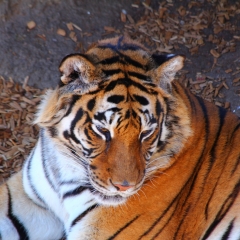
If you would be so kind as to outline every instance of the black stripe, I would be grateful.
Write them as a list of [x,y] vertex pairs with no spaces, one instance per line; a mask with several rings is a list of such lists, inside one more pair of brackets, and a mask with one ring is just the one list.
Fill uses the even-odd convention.
[[[151,230],[158,224],[165,215],[172,207],[174,203],[177,199],[179,196],[179,194],[181,193],[182,189],[181,190],[171,202],[168,207],[164,210],[162,214],[160,214],[158,218],[154,221],[148,229],[149,230],[147,230],[141,235],[139,239],[141,239],[150,233]],[[167,225],[174,214],[177,207],[177,204],[175,204],[175,208],[172,213],[168,220],[168,222],[167,220],[165,224],[158,232],[153,239],[158,236],[165,227]]]
[[12,199],[10,191],[8,185],[7,186],[9,200],[8,198],[8,217],[12,222],[18,233],[20,237],[20,240],[28,240],[29,238],[29,237],[26,230],[24,226],[18,218],[13,214],[12,207]]
[[[181,199],[181,194],[184,188],[185,190],[190,183],[190,186],[188,186],[188,192],[186,197],[184,198],[187,199],[188,199],[190,194],[191,194],[193,188],[197,178],[198,169],[200,168],[202,163],[201,163],[200,159],[202,159],[202,154],[197,162],[197,163],[196,167],[194,169],[192,174],[179,192],[177,196],[176,196],[168,207],[164,212],[162,216],[159,217],[158,222],[162,219],[167,212],[169,210],[170,210],[174,202],[176,202],[175,204],[175,208],[176,209],[172,210],[172,213],[168,220],[162,228],[155,234],[154,238],[157,238],[158,236],[162,231],[168,224],[171,220],[175,213],[177,208],[181,205],[182,210],[185,206],[187,202],[188,201],[184,201],[184,204],[180,203],[182,204],[179,203]],[[175,235],[173,239],[178,239],[177,236],[179,230],[185,219],[183,216],[182,219],[178,226],[178,227],[175,231]],[[147,232],[149,233],[157,223],[156,221],[155,225]],[[188,211],[184,210],[185,213]]]
[[69,104],[70,107],[69,108],[64,116],[65,117],[69,115],[71,113],[72,109],[77,101],[82,97],[79,95],[73,95],[72,98],[71,102]]
[[103,87],[104,87],[106,82],[104,81],[99,83],[98,84],[98,88],[96,90],[88,92],[89,95],[95,95],[99,93],[101,90],[102,92]]
[[[238,129],[239,131],[240,125],[240,123],[238,123],[234,129],[232,134],[230,135],[233,135]],[[240,119],[239,118],[239,120],[240,120]]]
[[[30,186],[30,187],[38,200],[44,204],[44,206],[47,206],[44,200],[42,199],[32,183],[30,171],[31,169],[32,159],[35,153],[36,149],[36,146],[31,153],[27,160],[27,176],[28,182]],[[40,207],[45,209],[44,207],[40,205],[35,202],[35,204],[36,204]],[[42,130],[43,129],[40,129],[40,133]]]
[[58,131],[56,127],[53,126],[45,128],[47,129],[51,137],[54,138],[58,136]]
[[[205,180],[206,179],[208,175],[212,168],[216,158],[215,156],[218,148],[217,143],[219,140],[220,133],[221,133],[224,122],[225,117],[227,112],[227,110],[218,107],[219,113],[219,125],[216,136],[214,137],[214,141],[213,146],[209,154],[210,156],[210,160],[207,172],[205,176]],[[211,195],[209,198],[205,208],[205,217],[207,220],[208,216],[208,212],[209,204],[210,203],[213,196],[216,188],[217,186],[218,181],[217,181],[214,187],[212,193],[211,191]],[[221,142],[223,141],[222,139]]]
[[[93,135],[98,138],[101,139],[102,139],[102,136],[94,131],[91,125],[88,126],[88,127],[92,134]],[[95,116],[94,117],[95,119]]]
[[[199,159],[202,159],[202,155],[203,157],[205,147],[208,141],[209,131],[209,119],[207,109],[205,103],[202,98],[198,97],[195,99],[197,99],[202,111],[203,115],[204,115],[203,119],[200,119],[205,121],[205,135],[203,147],[201,153],[201,155]],[[203,161],[198,161],[198,168],[194,168],[196,169],[192,172],[195,173],[197,173],[192,175],[193,179],[192,180],[191,185],[189,188],[188,194],[187,194],[186,198],[187,200],[190,196],[190,194],[191,194],[197,179],[199,170],[201,167],[203,163]],[[176,228],[174,239],[176,239],[179,237],[177,236],[182,224],[184,223],[185,218],[183,218],[183,219],[179,224],[177,230]],[[205,209],[205,215],[207,219],[208,217],[207,206]],[[205,175],[205,179],[206,179],[209,173],[209,168],[207,172]],[[185,203],[181,206],[184,207],[187,201],[185,201]],[[187,96],[191,98],[191,95],[189,95]],[[195,110],[195,107],[194,108]]]
[[90,136],[87,128],[84,128],[84,132],[88,140],[92,141],[92,140],[91,136]]
[[[126,112],[124,119],[129,119],[130,118],[130,110],[129,109]],[[118,119],[118,123],[120,123],[120,119]],[[118,125],[119,125],[119,124]]]
[[[105,89],[105,93],[106,92],[113,90],[116,86],[117,85],[123,85],[127,87],[127,88],[131,86],[134,86],[138,88],[142,91],[146,93],[150,93],[149,92],[148,88],[139,83],[136,82],[128,78],[118,78],[117,80],[111,81]],[[151,92],[151,94],[154,94],[154,92]],[[157,93],[156,91],[156,93],[155,96]]]
[[206,240],[211,234],[217,226],[222,220],[225,216],[231,207],[234,203],[235,200],[238,195],[240,188],[240,180],[235,186],[231,194],[227,197],[220,210],[216,216],[214,220],[209,227],[206,232],[202,240]]
[[119,46],[118,44],[118,49],[123,50],[128,50],[135,51],[144,50],[142,48],[138,46],[133,44],[127,43],[125,44],[124,42],[124,44]]
[[222,126],[223,128],[225,118],[227,113],[227,110],[223,108],[218,107],[218,113],[219,119],[220,121],[219,126],[216,137],[213,139],[215,139],[214,142],[213,146],[214,146],[211,151],[210,154],[210,155],[214,157],[210,158],[212,159],[210,168],[211,168],[213,163],[214,163],[215,157],[215,153],[216,149],[215,147],[218,141],[219,141],[219,137],[222,131]]
[[197,99],[199,104],[201,107],[202,111],[204,115],[204,116],[201,120],[201,121],[204,120],[205,122],[205,132],[206,136],[205,138],[208,142],[209,130],[209,117],[205,103],[203,99],[197,96],[196,95],[196,99]]
[[88,112],[86,110],[85,115],[85,120],[82,125],[83,126],[88,123],[90,123],[92,119],[91,118]]
[[[163,212],[163,214],[158,217],[158,218],[145,233],[143,233],[139,239],[140,239],[147,235],[161,220],[168,211],[169,210],[170,210],[174,202],[175,202],[179,195],[178,194],[170,204],[167,209]],[[177,209],[178,204],[176,202],[175,207],[172,211],[171,217],[170,215],[169,218],[165,223],[163,227],[159,229],[159,230],[154,236],[152,239],[156,239],[158,236],[162,231],[169,223],[174,215],[174,214]]]
[[95,48],[104,49],[110,49],[114,51],[114,53],[117,49],[117,46],[115,45],[113,45],[109,43],[106,43],[108,44],[98,46]]
[[96,102],[96,97],[88,101],[87,106],[88,110],[91,111],[92,111],[95,106]]
[[90,156],[87,157],[90,159],[94,159],[100,155],[101,154],[103,153],[101,152],[94,155]]
[[124,101],[125,97],[123,95],[119,95],[115,94],[116,95],[109,96],[107,99],[107,101],[113,103],[117,104],[123,101]]
[[146,138],[145,139],[145,141],[151,137],[151,136],[146,137],[152,130],[146,130],[140,134],[140,136],[139,141],[142,142],[142,140],[145,136]]
[[[148,93],[149,93],[149,92],[148,88],[139,83],[137,83],[133,81],[131,81],[132,85],[138,88],[142,91]],[[155,94],[153,92],[150,93]],[[157,92],[156,93],[157,95]]]
[[84,153],[84,155],[90,156],[93,152],[93,151],[97,149],[98,148],[86,148],[80,143]]
[[119,58],[119,56],[115,56],[113,57],[107,58],[99,62],[101,64],[106,65],[110,65],[116,63],[120,61]]
[[70,185],[74,184],[75,185],[79,183],[79,180],[66,180],[68,181],[63,181],[59,182],[60,186],[65,185]]
[[109,236],[108,240],[112,240],[113,239],[118,235],[125,229],[129,226],[140,217],[139,216],[138,214],[137,216],[127,223],[122,227],[114,234],[110,237]]
[[[49,159],[48,148],[47,150],[44,146],[44,134],[42,129],[40,132],[40,137],[42,149],[41,154],[42,164],[45,177],[51,187],[53,191],[57,192],[57,190],[50,178],[50,175],[52,175],[52,171],[50,174],[49,171],[49,164],[48,166]],[[51,157],[55,158],[50,160],[53,162],[56,162],[56,155],[52,156]]]
[[222,237],[221,240],[228,240],[230,235],[233,228],[234,222],[234,218],[230,223],[228,227]]
[[138,95],[134,94],[133,95],[133,96],[138,103],[140,103],[140,104],[145,106],[149,104],[149,103],[148,99],[143,96]]
[[116,79],[115,81],[111,81],[107,86],[105,89],[105,93],[109,91],[111,91],[116,87],[117,83]]
[[146,67],[137,61],[133,60],[133,59],[126,55],[121,54],[123,55],[121,56],[123,56],[125,61],[126,61],[127,64],[130,64],[134,66],[135,67],[140,68],[145,70]]
[[[225,201],[224,205],[220,211],[219,212],[215,220],[209,228],[205,234],[204,238],[202,239],[207,239],[208,237],[217,225],[222,219],[225,215],[233,203],[236,197],[235,195],[233,201],[231,201],[231,197],[227,198],[229,199]],[[204,101],[200,98],[197,97],[197,98],[202,109],[204,114],[205,126],[205,132],[208,137],[209,129],[208,124],[209,124],[208,117]],[[225,111],[219,111],[219,115],[222,120],[222,123],[225,116]],[[190,100],[190,103],[192,107],[193,108],[190,108],[196,112],[197,111],[195,105]],[[239,188],[239,184],[238,184],[235,186],[235,190],[233,190],[233,194],[231,194],[231,196],[238,191],[236,188]],[[187,91],[186,93],[189,99],[191,99],[191,96],[189,96]],[[205,215],[207,215],[207,211],[205,208]],[[193,184],[192,185],[190,189],[193,189]],[[207,137],[205,137],[205,141],[207,138]],[[176,237],[177,233],[176,232],[175,237]],[[195,180],[194,179],[193,183],[195,182]],[[224,209],[228,208],[227,209],[227,210]],[[225,212],[222,211],[226,210],[225,211]],[[178,230],[180,228],[179,226]],[[205,178],[207,177],[206,175]],[[229,201],[231,202],[230,204]],[[175,231],[177,232],[179,231]],[[196,180],[196,177],[195,178]],[[225,207],[226,206],[228,207]]]
[[157,116],[159,116],[162,111],[163,113],[163,110],[160,103],[158,99],[157,98],[155,107],[156,115]]
[[231,172],[232,176],[238,168],[239,165],[240,167],[240,152],[237,158],[236,157],[236,162],[234,167]]
[[80,194],[88,188],[81,186],[80,186],[78,187],[73,190],[67,192],[63,195],[63,199],[65,199],[69,197],[75,196]]
[[94,119],[95,119],[101,122],[102,121],[106,121],[106,119],[105,112],[98,112],[98,113],[94,115]]
[[121,53],[117,51],[116,53],[120,55],[118,56],[116,56],[105,59],[99,62],[101,64],[106,65],[110,65],[116,63],[129,64],[137,68],[146,69],[146,67],[137,61],[134,60],[128,56]]
[[68,130],[65,130],[63,133],[64,138],[67,140],[68,140],[70,136],[68,132]]
[[[119,133],[119,129],[118,129],[120,124],[121,124],[123,120],[125,120],[125,118],[123,119],[122,115],[121,118],[120,116],[117,120],[116,130],[117,128]],[[127,116],[127,112],[125,116],[126,117]],[[128,119],[130,116],[127,118]]]
[[190,104],[190,109],[192,112],[192,116],[196,116],[197,115],[197,111],[198,111],[194,102],[193,100],[192,102],[192,97],[196,98],[198,96],[193,95],[188,89],[184,87],[178,82],[176,82],[179,84],[175,84],[177,83],[175,82],[173,80],[172,87],[176,92],[177,94],[181,96],[182,95],[179,91],[179,88],[184,91],[184,93],[188,100],[188,104]]
[[112,69],[110,70],[102,70],[103,73],[107,76],[111,76],[115,74],[117,74],[123,71],[120,69]]
[[132,111],[132,115],[134,119],[136,119],[138,115],[137,114],[133,109]]
[[[181,193],[186,187],[189,184],[191,184],[188,189],[189,189],[188,192],[186,199],[189,197],[196,181],[197,177],[197,176],[198,170],[201,166],[203,164],[201,160],[202,159],[203,151],[201,151],[201,155],[199,157],[199,161],[198,159],[197,164],[195,167],[191,176],[188,181],[187,181],[179,192],[177,196],[176,196],[165,210],[156,220],[150,227],[141,237],[141,238],[147,235],[161,220],[164,216],[171,208],[173,204],[179,197]],[[205,129],[208,129],[209,127],[208,125],[209,123],[207,119],[207,114],[206,107],[202,99],[198,98],[197,98],[202,109],[203,115],[204,113],[205,125]],[[174,214],[175,211],[173,211],[173,212],[169,218],[168,221],[166,221],[165,225],[158,231],[154,237],[157,238],[157,237],[162,231],[171,219]],[[205,149],[206,143],[207,138],[205,136],[205,141],[203,145],[203,150]],[[193,107],[192,105],[193,109],[197,109],[192,101]],[[188,98],[191,99],[191,95],[188,95]],[[184,207],[185,203],[184,205],[181,207]],[[177,229],[180,229],[180,225],[179,228]],[[177,230],[176,233],[177,235]]]
[[132,76],[145,81],[151,81],[151,79],[147,76],[136,72],[128,71],[128,75],[131,76]]
[[98,204],[96,204],[92,206],[87,209],[76,218],[75,217],[75,221],[74,219],[71,225],[71,228],[75,226],[74,225],[78,222],[81,221],[82,217],[83,218],[91,211],[98,206],[96,205]]
[[[240,164],[240,152],[237,158],[236,157],[236,162],[234,167],[231,172],[232,174],[233,175],[237,169]],[[239,133],[236,133],[238,129],[239,131],[240,126],[240,123],[238,123],[236,127],[235,125],[235,127],[232,133],[231,134],[231,139],[232,137],[231,141],[234,137],[235,133],[237,134]]]
[[153,145],[159,137],[159,135],[157,133],[156,135],[152,141],[151,141],[150,145]]
[[74,129],[78,121],[82,118],[84,113],[82,108],[80,108],[77,112],[74,119],[72,120],[70,130],[70,136],[72,140],[78,144],[81,142],[76,138],[76,137],[74,133]]
[[122,109],[123,108],[114,107],[112,108],[110,108],[106,111],[111,111],[115,113],[121,111]]

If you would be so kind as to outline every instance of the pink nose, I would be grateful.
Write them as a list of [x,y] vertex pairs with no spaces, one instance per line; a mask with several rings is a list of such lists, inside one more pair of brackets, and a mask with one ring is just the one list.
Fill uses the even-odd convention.
[[122,184],[117,184],[113,183],[113,184],[117,189],[119,191],[126,191],[126,190],[131,188],[134,186],[130,185],[129,184],[125,179]]
[[117,189],[117,190],[121,191],[125,191],[133,186],[124,186],[120,184],[114,184],[114,185]]

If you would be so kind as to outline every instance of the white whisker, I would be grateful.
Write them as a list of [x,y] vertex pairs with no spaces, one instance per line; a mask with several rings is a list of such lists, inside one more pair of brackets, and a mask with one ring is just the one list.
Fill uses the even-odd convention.
[[[143,185],[145,186],[147,186],[151,188],[154,189],[153,186],[151,186],[151,184],[149,184],[149,182],[145,182]],[[154,184],[152,184],[153,185],[156,187]],[[149,179],[151,181],[151,179]],[[153,183],[151,182],[151,183]]]
[[145,193],[142,189],[139,190],[143,193],[146,198],[147,198],[146,194]]
[[173,156],[170,154],[168,155],[161,156],[153,159],[150,159],[150,160],[147,165],[149,165],[158,160],[162,158],[171,157]]

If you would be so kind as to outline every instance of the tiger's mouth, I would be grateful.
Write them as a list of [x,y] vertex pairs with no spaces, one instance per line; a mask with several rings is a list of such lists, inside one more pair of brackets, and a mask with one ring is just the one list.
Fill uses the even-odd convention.
[[113,192],[110,190],[103,189],[96,183],[91,179],[90,182],[91,186],[89,189],[91,193],[97,202],[102,205],[110,206],[114,206],[118,205],[123,204],[127,201],[127,199],[137,193],[140,188],[141,188],[144,181],[144,178],[133,190],[129,191],[115,191]]
[[90,191],[94,197],[97,202],[102,205],[110,206],[114,206],[119,205],[125,203],[127,199],[130,196],[122,196],[119,194],[115,194],[109,195],[105,193],[100,192],[100,191],[93,187],[92,187],[88,189],[90,189]]

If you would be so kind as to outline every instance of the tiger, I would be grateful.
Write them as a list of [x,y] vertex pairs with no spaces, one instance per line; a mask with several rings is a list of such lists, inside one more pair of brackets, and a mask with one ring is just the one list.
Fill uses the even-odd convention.
[[177,72],[183,68],[185,59],[184,55],[153,53],[143,45],[125,36],[101,40],[91,45],[85,53],[75,53],[65,56],[59,65],[60,79],[58,86],[53,90],[48,90],[44,96],[36,114],[34,122],[40,129],[37,144],[25,161],[22,170],[14,175],[0,187],[0,235],[2,240],[56,240],[64,237],[68,240],[95,240],[115,239],[126,240],[141,239],[186,240],[190,239],[213,240],[227,239],[236,240],[240,239],[240,118],[229,111],[206,101],[194,95],[175,78]]

